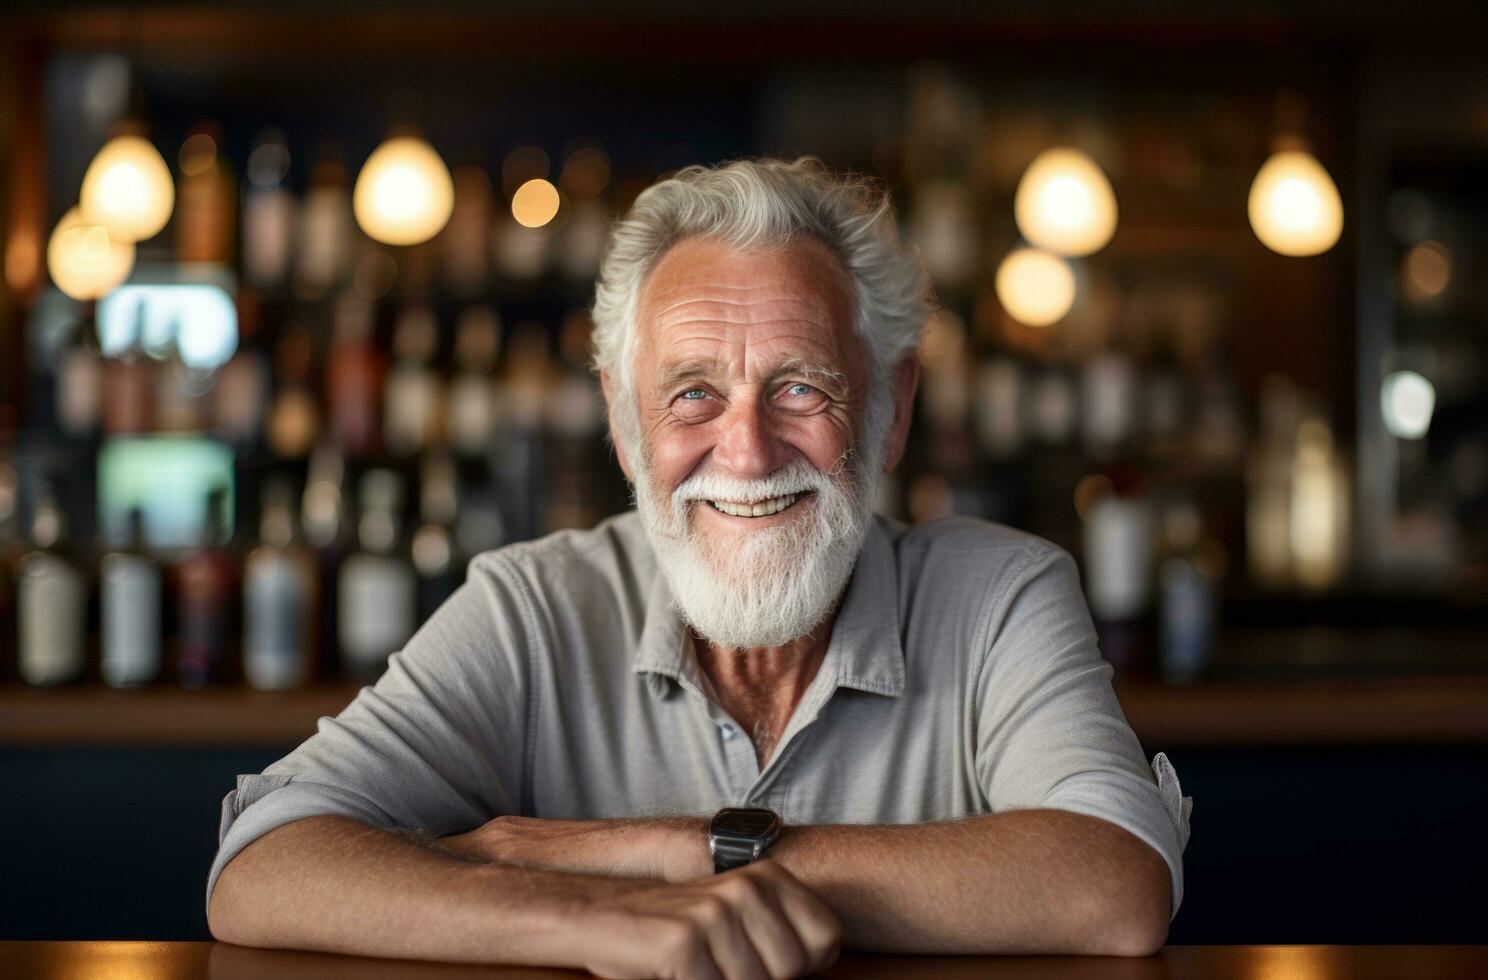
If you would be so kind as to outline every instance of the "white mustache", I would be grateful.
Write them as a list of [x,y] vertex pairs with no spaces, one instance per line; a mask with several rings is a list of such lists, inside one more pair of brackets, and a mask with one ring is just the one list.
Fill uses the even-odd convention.
[[831,479],[825,473],[803,460],[798,460],[764,478],[752,480],[743,480],[710,473],[699,474],[687,479],[672,492],[672,501],[678,505],[701,500],[721,500],[738,503],[757,502],[797,493],[826,490],[832,487]]

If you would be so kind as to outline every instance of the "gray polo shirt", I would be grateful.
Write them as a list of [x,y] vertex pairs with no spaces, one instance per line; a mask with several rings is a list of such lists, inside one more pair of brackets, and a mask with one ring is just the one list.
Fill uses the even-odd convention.
[[503,813],[552,818],[613,818],[668,814],[710,814],[721,806],[765,805],[791,824],[904,824],[1039,807],[1066,809],[1113,821],[1154,847],[1171,868],[1175,915],[1181,898],[1190,806],[1165,756],[1148,764],[1114,694],[1070,556],[1042,539],[993,523],[953,517],[910,528],[876,517],[845,593],[823,662],[762,771],[747,733],[711,697],[635,512],[626,513],[585,531],[566,531],[481,554],[470,562],[468,580],[390,660],[385,674],[300,746],[259,775],[242,775],[222,803],[219,850],[207,881],[208,898],[222,868],[249,843],[278,826],[312,815],[344,815],[375,826],[422,830],[439,837],[468,831]]

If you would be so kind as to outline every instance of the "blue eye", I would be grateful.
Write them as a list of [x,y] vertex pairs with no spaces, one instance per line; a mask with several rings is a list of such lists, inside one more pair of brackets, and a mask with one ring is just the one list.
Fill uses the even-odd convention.
[[680,397],[687,400],[699,400],[706,397],[706,392],[699,388],[693,388],[682,393]]
[[811,386],[803,383],[797,383],[790,386],[788,390],[790,394],[797,395],[808,395],[814,393],[815,389]]

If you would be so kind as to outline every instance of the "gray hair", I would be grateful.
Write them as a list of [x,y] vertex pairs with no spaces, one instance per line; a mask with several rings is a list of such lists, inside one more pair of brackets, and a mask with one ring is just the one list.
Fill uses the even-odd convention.
[[[869,410],[864,435],[881,439],[891,419],[877,417],[893,410],[887,382],[891,366],[916,349],[930,313],[928,280],[916,253],[900,241],[892,205],[884,188],[866,177],[833,175],[817,158],[803,157],[793,162],[769,159],[738,160],[712,167],[690,166],[644,190],[613,230],[600,268],[593,311],[593,351],[596,368],[609,373],[626,402],[634,402],[631,381],[637,331],[636,316],[640,294],[651,271],[670,248],[689,237],[711,238],[735,247],[784,245],[805,235],[819,240],[838,257],[851,282],[855,330],[866,346],[870,373]],[[624,428],[630,428],[633,406],[624,404],[616,414]]]

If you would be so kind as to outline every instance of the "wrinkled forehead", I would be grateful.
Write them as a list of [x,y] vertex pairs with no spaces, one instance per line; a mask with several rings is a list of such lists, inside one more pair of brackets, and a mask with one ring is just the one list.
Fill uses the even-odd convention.
[[783,245],[739,248],[712,239],[690,238],[669,249],[652,271],[640,296],[637,311],[638,344],[654,358],[679,345],[710,341],[729,342],[745,338],[777,341],[784,347],[795,341],[852,362],[860,353],[853,325],[853,306],[850,281],[837,256],[824,244],[808,236]]

